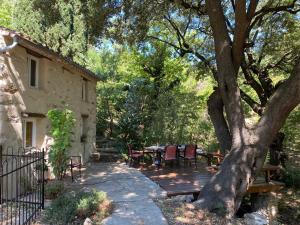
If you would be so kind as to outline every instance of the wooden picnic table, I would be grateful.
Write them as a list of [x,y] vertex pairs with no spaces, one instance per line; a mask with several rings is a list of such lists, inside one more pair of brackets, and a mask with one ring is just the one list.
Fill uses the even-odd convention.
[[216,159],[218,164],[220,164],[223,158],[223,155],[217,152],[212,153],[208,152],[205,151],[201,149],[197,149],[197,155],[200,156],[205,157],[207,160],[207,165],[210,166],[212,165],[213,159]]
[[[162,153],[164,153],[166,145],[152,145],[154,146],[149,146],[144,148],[144,153],[147,154],[152,154],[156,155],[156,157],[154,161],[154,164],[158,166],[160,166],[161,163]],[[178,147],[179,151],[183,151],[185,149],[185,145],[179,145]]]
[[165,146],[163,145],[156,145],[152,146],[149,146],[144,148],[144,153],[147,154],[153,154],[157,157],[154,160],[154,164],[158,166],[160,166],[161,162],[161,155],[165,148]]
[[265,164],[262,169],[262,172],[266,173],[265,174],[265,180],[268,184],[271,180],[271,172],[274,172],[279,173],[281,169],[281,168],[282,167],[268,164]]

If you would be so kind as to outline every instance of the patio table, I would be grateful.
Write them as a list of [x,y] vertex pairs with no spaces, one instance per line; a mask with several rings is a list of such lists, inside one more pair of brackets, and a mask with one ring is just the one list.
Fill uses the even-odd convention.
[[207,161],[208,166],[211,166],[212,164],[213,158],[217,158],[219,162],[219,159],[220,161],[222,157],[221,156],[219,153],[210,153],[205,151],[201,149],[197,149],[197,151],[196,149],[197,155],[204,157],[208,160]]
[[161,162],[161,155],[163,151],[164,153],[165,146],[163,145],[154,145],[156,146],[152,146],[146,147],[144,149],[144,153],[149,154],[155,154],[156,156],[155,161],[154,159],[154,164],[158,166],[160,166]]

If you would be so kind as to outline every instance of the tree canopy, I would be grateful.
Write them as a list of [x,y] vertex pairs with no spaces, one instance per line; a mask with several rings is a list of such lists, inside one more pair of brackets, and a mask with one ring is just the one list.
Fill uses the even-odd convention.
[[[46,2],[41,0],[18,0],[15,5],[12,22],[13,26],[62,54],[67,56],[101,74],[107,82],[98,86],[99,108],[98,118],[103,121],[108,119],[108,126],[118,124],[123,140],[135,139],[139,142],[155,140],[156,130],[164,131],[166,140],[174,141],[174,137],[179,140],[184,127],[171,127],[179,117],[183,123],[186,115],[199,119],[190,108],[199,102],[198,93],[187,89],[194,85],[183,85],[192,77],[197,80],[209,80],[210,87],[204,98],[208,105],[208,110],[221,150],[228,153],[218,173],[202,190],[197,205],[219,213],[232,216],[239,206],[244,194],[263,164],[270,146],[276,139],[281,129],[289,133],[284,124],[289,114],[300,102],[300,80],[299,56],[300,44],[299,40],[300,30],[299,20],[300,4],[299,0],[211,0],[127,1],[79,0]],[[110,41],[106,51],[101,51],[104,38]],[[124,48],[113,48],[113,41],[122,44]],[[173,110],[167,112],[162,108],[167,107]],[[166,124],[157,119],[160,115]],[[89,61],[85,60],[85,55],[89,55]],[[195,107],[198,112],[204,109]],[[175,111],[182,106],[181,112]],[[188,137],[193,131],[187,131]],[[111,126],[108,130],[113,133]],[[89,52],[90,45],[94,45]]]

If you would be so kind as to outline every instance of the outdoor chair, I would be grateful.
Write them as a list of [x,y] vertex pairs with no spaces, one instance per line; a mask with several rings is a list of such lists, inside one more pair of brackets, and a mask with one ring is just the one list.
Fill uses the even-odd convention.
[[208,166],[210,166],[213,164],[213,160],[215,162],[216,166],[220,166],[224,158],[224,156],[225,155],[221,154],[220,150],[216,150],[218,151],[211,153],[209,157],[208,158]]
[[81,156],[70,156],[70,160],[68,165],[70,169],[71,172],[72,182],[74,181],[74,173],[73,169],[76,168],[78,168],[80,177],[81,179],[81,173],[82,163]]
[[143,151],[135,150],[134,150],[132,145],[130,144],[126,145],[128,146],[128,153],[129,163],[129,167],[132,163],[132,162],[136,161],[140,162],[140,159],[144,157],[144,153]]
[[189,144],[190,145],[186,145],[184,151],[178,156],[181,158],[183,158],[184,162],[184,164],[185,166],[187,162],[189,162],[191,166],[191,160],[194,160],[196,169],[197,167],[197,154],[196,149],[197,151],[197,145]]
[[162,158],[162,159],[164,162],[164,163],[168,161],[172,161],[170,162],[177,161],[178,163],[178,147],[175,145],[167,145],[165,148]]

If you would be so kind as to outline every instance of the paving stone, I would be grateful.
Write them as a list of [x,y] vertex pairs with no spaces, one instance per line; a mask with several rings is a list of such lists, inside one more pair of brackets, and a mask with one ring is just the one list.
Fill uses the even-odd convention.
[[167,222],[158,206],[153,202],[152,198],[162,198],[166,197],[166,192],[136,169],[128,167],[125,163],[94,163],[84,172],[82,180],[80,183],[72,184],[71,185],[83,187],[82,189],[86,191],[93,189],[106,191],[114,206],[113,213],[103,221],[103,225],[167,225]]

